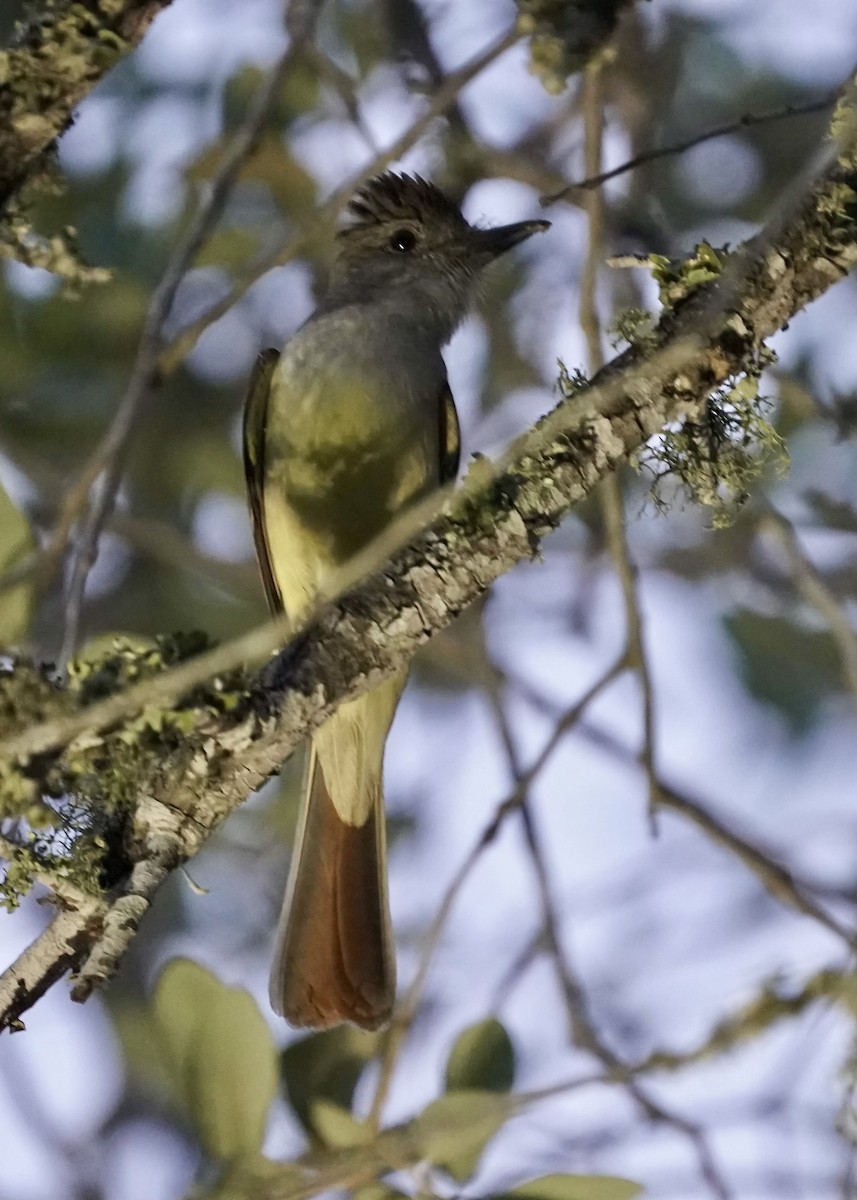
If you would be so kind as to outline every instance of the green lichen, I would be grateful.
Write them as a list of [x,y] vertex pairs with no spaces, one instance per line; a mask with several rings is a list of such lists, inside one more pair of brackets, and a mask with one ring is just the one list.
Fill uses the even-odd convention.
[[689,256],[679,259],[671,259],[665,256],[653,254],[648,256],[647,260],[652,270],[653,277],[658,284],[660,301],[666,307],[672,307],[702,284],[720,277],[726,257],[726,250],[716,250],[706,242],[700,242]]
[[641,451],[636,460],[638,468],[650,472],[654,477],[650,495],[656,507],[662,512],[669,506],[668,483],[677,484],[690,500],[711,509],[712,528],[728,527],[750,495],[751,486],[766,471],[783,472],[788,462],[785,444],[767,417],[772,401],[759,395],[759,378],[764,364],[771,360],[767,352],[753,370],[726,383],[708,398],[702,416],[684,421],[664,431]]
[[[124,721],[119,728],[76,739],[69,747],[61,763],[66,786],[81,799],[120,816],[131,809],[144,779],[158,778],[167,763],[188,754],[187,737],[214,716],[233,711],[246,695],[247,677],[238,671],[192,690],[178,705],[146,704],[136,716]],[[201,633],[161,635],[152,640],[111,637],[92,645],[69,668],[69,692],[83,707],[155,677],[211,647],[208,637]]]
[[150,679],[210,648],[212,643],[205,633],[191,632],[147,638],[110,634],[88,643],[78,657],[68,665],[69,691],[84,705],[114,694],[146,679]]
[[819,214],[836,218],[849,215],[849,210],[853,211],[857,194],[852,186],[841,181],[832,183],[819,195],[816,205]]
[[624,343],[645,352],[653,349],[656,343],[655,331],[657,323],[656,317],[650,311],[637,307],[629,307],[619,312],[608,329],[608,336],[615,351]]
[[82,4],[60,5],[49,3],[43,6],[38,24],[34,22],[20,34],[19,43],[0,54],[0,84],[7,90],[3,98],[9,124],[24,142],[41,145],[59,133],[66,120],[69,98],[81,94],[86,85],[98,79],[129,46],[115,31],[104,30],[104,21],[115,17],[122,9],[112,0],[102,0],[98,11],[93,11]]
[[837,146],[841,162],[852,167],[857,167],[857,76],[836,103],[829,129],[829,137]]
[[76,230],[70,226],[50,236],[44,236],[35,232],[24,216],[20,207],[12,204],[0,220],[0,258],[12,259],[30,267],[42,268],[59,277],[65,285],[63,294],[68,298],[77,298],[85,285],[107,283],[112,277],[112,272],[106,268],[89,266],[82,261],[76,243]]
[[[14,906],[38,878],[97,895],[128,870],[126,845],[129,819],[142,792],[157,790],[167,771],[179,768],[198,750],[192,735],[227,712],[240,719],[248,699],[248,676],[240,669],[196,687],[176,704],[145,703],[136,715],[114,727],[80,735],[60,752],[26,761],[0,760],[0,832],[14,848],[0,891],[0,905]],[[78,711],[157,676],[209,648],[210,642],[203,634],[180,634],[153,639],[108,637],[91,644],[70,666],[64,689],[52,682],[46,670],[26,663],[12,663],[0,676],[0,736],[9,737],[35,723]]]
[[102,895],[103,861],[107,843],[80,809],[77,818],[73,812],[56,814],[53,825],[37,832],[30,829],[25,821],[20,821],[15,828],[14,839],[9,839],[12,847],[0,878],[0,906],[9,911],[16,909],[36,883],[46,883],[60,893],[69,889],[95,897]]
[[590,386],[590,380],[582,370],[576,367],[569,369],[562,360],[558,359],[558,374],[556,386],[564,400],[569,400],[586,391]]

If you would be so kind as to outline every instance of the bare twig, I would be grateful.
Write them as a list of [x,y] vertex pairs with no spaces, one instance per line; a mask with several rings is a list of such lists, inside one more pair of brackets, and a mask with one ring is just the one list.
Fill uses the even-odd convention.
[[732,122],[726,123],[689,138],[661,147],[656,147],[640,153],[618,166],[607,171],[591,171],[587,166],[587,175],[582,179],[568,184],[555,192],[543,195],[540,199],[541,204],[546,207],[566,198],[574,191],[599,189],[603,184],[648,163],[664,158],[677,156],[708,141],[731,135],[745,129],[799,116],[810,115],[827,111],[833,107],[842,94],[842,88],[838,88],[818,100],[799,105],[787,105],[765,114],[746,114]]
[[780,513],[769,508],[760,518],[760,527],[774,536],[785,550],[797,586],[807,603],[814,607],[826,621],[839,650],[845,682],[857,705],[857,632],[852,626],[845,611],[829,588],[822,576],[803,551],[793,525]]
[[[570,1040],[600,1062],[608,1077],[624,1086],[631,1097],[650,1120],[668,1125],[690,1141],[696,1155],[700,1172],[714,1195],[723,1200],[729,1200],[730,1193],[716,1164],[703,1130],[679,1114],[670,1111],[647,1092],[628,1067],[601,1036],[591,1016],[583,987],[572,967],[569,954],[563,942],[547,866],[538,835],[529,791],[535,777],[531,771],[524,773],[521,768],[506,713],[496,688],[492,686],[493,706],[516,785],[517,810],[520,814],[528,855],[533,866],[542,914],[544,941],[554,966],[565,1005]],[[623,670],[631,664],[626,653],[613,669]],[[558,723],[566,724],[568,718],[564,714]]]
[[397,1006],[386,1040],[379,1076],[371,1104],[368,1120],[373,1127],[378,1127],[400,1051],[419,1008],[432,960],[458,896],[485,850],[493,843],[508,817],[520,809],[530,788],[566,735],[579,723],[588,707],[627,668],[624,654],[599,678],[573,706],[560,716],[542,750],[528,769],[521,771],[510,794],[499,804],[490,821],[450,882],[424,939],[417,971],[406,993]]
[[533,812],[525,797],[521,802],[520,810],[528,851],[535,872],[542,911],[546,943],[557,974],[568,1017],[570,1037],[574,1043],[597,1059],[611,1078],[622,1084],[646,1116],[652,1121],[670,1126],[690,1141],[695,1152],[701,1173],[713,1194],[723,1200],[729,1200],[731,1194],[714,1159],[703,1130],[685,1117],[668,1109],[653,1097],[635,1077],[635,1073],[609,1046],[599,1032],[590,1014],[588,1001],[582,985],[571,965],[568,952],[562,942],[559,922],[553,901],[547,867],[536,832]]
[[255,95],[245,118],[233,138],[216,173],[207,198],[179,240],[150,303],[128,386],[113,422],[84,475],[101,477],[99,490],[83,528],[68,589],[60,661],[65,664],[77,648],[85,584],[97,553],[97,544],[105,522],[115,503],[130,440],[143,406],[159,379],[159,358],[162,348],[162,326],[172,307],[178,288],[204,242],[214,229],[239,172],[256,145],[262,126],[287,72],[297,60],[312,33],[318,5],[300,5],[302,20],[292,26],[290,44]]
[[[636,566],[632,560],[627,540],[621,482],[617,475],[610,475],[601,486],[599,494],[607,544],[621,587],[624,605],[629,660],[639,680],[642,698],[643,722],[643,761],[647,777],[649,818],[653,822],[659,792],[655,760],[655,710],[652,681],[645,645]],[[605,214],[603,193],[593,190],[584,197],[584,206],[588,220],[587,250],[580,282],[580,322],[586,338],[591,373],[603,367],[602,330],[597,301],[597,283],[605,251]],[[591,175],[600,170],[604,128],[601,63],[593,62],[586,67],[583,84],[584,155],[586,169]]]
[[50,582],[61,563],[74,528],[86,507],[90,490],[102,470],[98,455],[92,458],[78,478],[63,498],[58,518],[49,538],[44,545],[35,550],[18,564],[0,577],[0,593],[26,579],[35,577],[44,587]]
[[[679,814],[702,830],[710,842],[718,844],[740,860],[774,899],[812,919],[830,931],[851,950],[857,945],[857,933],[843,925],[811,895],[810,887],[804,883],[769,850],[762,849],[756,841],[712,813],[709,808],[680,790],[661,780],[659,799],[661,807]],[[606,749],[621,761],[638,764],[640,756],[604,729],[583,722],[579,728],[581,734],[589,741]]]
[[520,35],[512,28],[454,72],[450,73],[433,94],[425,110],[391,145],[374,156],[359,173],[338,189],[317,210],[310,226],[260,257],[235,282],[229,292],[178,333],[172,342],[162,349],[158,363],[162,376],[169,375],[190,352],[204,331],[233,307],[264,274],[293,260],[315,239],[334,223],[342,208],[358,186],[403,156],[426,132],[436,118],[444,114],[454,104],[465,87],[485,69],[515,44]]
[[89,904],[83,904],[78,908],[60,910],[40,935],[0,976],[0,1030],[21,1028],[20,1016],[69,970],[77,966],[93,939],[93,931],[98,929],[105,905],[94,898]]

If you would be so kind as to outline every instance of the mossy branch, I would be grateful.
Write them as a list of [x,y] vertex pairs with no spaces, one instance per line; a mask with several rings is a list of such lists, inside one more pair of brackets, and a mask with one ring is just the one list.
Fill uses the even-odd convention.
[[154,17],[169,4],[171,0],[46,0],[19,29],[11,47],[0,52],[0,210],[45,166],[47,152],[70,123],[74,109],[102,77],[141,40]]

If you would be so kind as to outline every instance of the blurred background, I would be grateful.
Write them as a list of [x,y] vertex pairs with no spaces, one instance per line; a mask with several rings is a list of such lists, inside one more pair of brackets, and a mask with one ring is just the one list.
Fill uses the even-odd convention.
[[[780,361],[762,379],[791,467],[765,473],[728,529],[712,529],[712,514],[670,494],[667,513],[656,512],[645,473],[623,472],[621,482],[651,686],[656,775],[677,794],[786,865],[821,907],[852,926],[857,902],[857,698],[841,656],[857,618],[857,286],[846,278],[773,340]],[[529,808],[566,968],[565,989],[524,823],[513,814],[467,876],[430,967],[424,998],[392,1079],[385,1118],[403,1120],[437,1096],[449,1047],[466,1025],[496,1015],[515,1045],[517,1088],[534,1089],[593,1072],[599,1061],[570,1029],[569,972],[601,1039],[626,1063],[703,1044],[721,1019],[770,991],[796,992],[821,968],[847,969],[848,947],[828,926],[782,902],[731,848],[679,810],[648,820],[640,678],[627,672],[601,692],[532,781]],[[316,60],[289,73],[257,149],[233,191],[219,227],[182,284],[166,330],[170,338],[202,319],[205,328],[148,402],[85,596],[84,636],[201,630],[225,640],[265,619],[243,489],[239,428],[244,385],[259,349],[280,344],[314,309],[330,256],[329,229],[285,265],[259,275],[254,265],[312,224],[315,208],[413,123],[439,80],[514,26],[514,5],[483,0],[332,0],[323,7]],[[286,45],[281,0],[173,0],[138,48],[84,101],[59,150],[62,185],[39,197],[30,216],[41,235],[73,226],[83,260],[111,272],[110,281],[69,285],[47,271],[6,260],[0,290],[0,562],[54,527],[64,497],[106,429],[125,389],[149,299],[255,88]],[[110,991],[78,1007],[60,984],[26,1017],[27,1032],[0,1044],[0,1199],[156,1200],[185,1194],[205,1163],[198,1137],[170,1098],[157,1057],[148,998],[163,963],[185,954],[252,993],[282,1046],[299,1038],[268,1012],[265,980],[294,828],[301,769],[296,760],[236,814],[189,869],[165,886]],[[524,769],[538,756],[564,713],[608,671],[626,643],[626,611],[598,500],[584,503],[545,544],[543,558],[501,579],[481,612],[466,616],[419,655],[387,749],[392,901],[402,987],[414,976],[424,938],[450,883]],[[627,1175],[656,1197],[803,1200],[854,1195],[853,1014],[823,999],[701,1063],[647,1077],[648,1111],[617,1085],[569,1091],[511,1120],[486,1150],[467,1194],[497,1193],[508,1181],[556,1170]],[[811,12],[786,0],[658,0],[626,10],[601,73],[604,166],[747,115],[807,104],[838,87],[857,59],[857,8],[846,0],[818,0]],[[591,223],[578,193],[548,210],[554,227],[499,264],[446,354],[466,451],[492,454],[556,402],[557,359],[571,370],[595,365],[579,318]],[[521,40],[485,68],[396,165],[429,176],[457,198],[469,220],[497,224],[541,215],[538,196],[586,175],[581,75],[557,95],[541,86]],[[604,256],[686,253],[699,241],[735,245],[783,210],[817,160],[830,116],[824,112],[751,126],[620,176],[604,188]],[[4,596],[5,637],[50,660],[61,643],[62,580]],[[602,265],[594,292],[603,331],[625,306],[658,307],[649,273]],[[46,911],[33,899],[0,920],[0,958],[9,963],[43,927]],[[265,1150],[275,1157],[299,1154],[305,1134],[285,1099],[270,1119]],[[378,1065],[370,1061],[356,1089],[357,1113],[370,1102]],[[820,579],[837,616],[807,601],[806,577]],[[24,6],[7,2],[0,23],[7,37]],[[216,321],[205,315],[235,292],[237,298]]]

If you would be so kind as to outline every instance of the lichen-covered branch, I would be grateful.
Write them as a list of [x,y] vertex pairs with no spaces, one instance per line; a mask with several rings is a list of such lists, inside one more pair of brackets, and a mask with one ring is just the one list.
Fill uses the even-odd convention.
[[75,994],[81,997],[108,978],[164,874],[194,854],[223,818],[251,793],[337,705],[382,681],[517,562],[532,557],[548,532],[613,469],[636,452],[667,423],[701,414],[713,389],[757,368],[764,341],[857,263],[857,164],[844,154],[831,164],[788,218],[725,257],[720,274],[696,287],[666,311],[654,334],[624,352],[520,439],[498,465],[478,463],[448,509],[369,577],[319,613],[246,692],[218,678],[182,697],[173,708],[120,721],[113,708],[108,729],[93,720],[84,737],[66,745],[55,723],[47,742],[32,728],[25,739],[40,750],[16,763],[9,737],[0,746],[0,754],[13,755],[3,768],[36,783],[46,770],[63,781],[103,779],[104,767],[120,766],[126,816],[123,843],[127,864],[108,888],[106,910],[85,951],[89,959],[78,973]]
[[171,0],[45,0],[21,29],[12,46],[0,52],[0,211],[43,166],[45,153],[68,126],[74,109],[94,86],[125,54],[138,45],[155,16],[169,4]]

